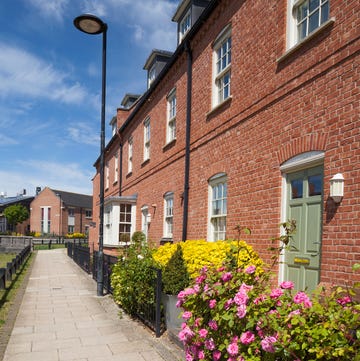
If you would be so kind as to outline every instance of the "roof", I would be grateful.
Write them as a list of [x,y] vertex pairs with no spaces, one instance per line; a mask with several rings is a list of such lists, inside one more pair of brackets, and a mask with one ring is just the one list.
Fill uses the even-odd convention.
[[172,57],[173,54],[174,53],[169,51],[157,49],[153,49],[151,53],[147,59],[143,68],[144,70],[148,70],[153,63],[156,58],[157,57],[164,58],[168,59]]
[[0,197],[0,206],[10,204],[16,204],[27,200],[31,201],[34,197],[35,196],[31,196],[17,195],[18,196],[8,197]]
[[59,190],[51,189],[55,194],[60,196],[62,201],[68,206],[73,206],[85,208],[92,208],[92,196],[88,195],[81,194],[68,192]]

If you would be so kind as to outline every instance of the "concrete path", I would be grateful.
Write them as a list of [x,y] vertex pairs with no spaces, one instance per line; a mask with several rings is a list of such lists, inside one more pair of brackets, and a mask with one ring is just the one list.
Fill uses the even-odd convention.
[[184,360],[183,352],[164,335],[158,339],[146,328],[142,324],[130,319],[125,315],[119,318],[119,309],[109,296],[96,297],[96,282],[76,265],[67,255],[65,249],[38,251],[25,292],[4,356],[3,361],[167,361]]

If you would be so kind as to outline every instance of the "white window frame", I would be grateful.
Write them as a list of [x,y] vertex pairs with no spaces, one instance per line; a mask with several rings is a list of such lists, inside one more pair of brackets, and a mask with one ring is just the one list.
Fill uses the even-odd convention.
[[[287,49],[291,48],[302,42],[320,29],[331,20],[330,17],[330,0],[319,0],[319,5],[310,12],[309,11],[309,6],[307,6],[308,10],[307,13],[299,23],[298,18],[298,12],[301,7],[309,4],[309,0],[288,0],[287,19]],[[319,10],[318,25],[312,29],[309,29],[309,25],[311,16],[315,14]],[[301,35],[300,28],[300,24],[305,23],[305,31],[304,35]],[[328,15],[324,19],[323,17],[324,13]]]
[[176,118],[177,106],[176,89],[174,88],[169,94],[167,98],[167,117],[166,138],[166,142],[169,143],[174,140],[176,139]]
[[133,167],[133,139],[131,136],[128,141],[128,173],[132,173]]
[[173,192],[169,192],[164,195],[164,226],[163,230],[164,238],[172,238],[173,236],[173,226],[174,206],[174,194]]
[[156,63],[154,63],[150,68],[148,72],[148,87],[149,89],[151,85],[154,81],[156,77]]
[[117,151],[114,155],[114,182],[115,184],[118,180],[119,166],[119,155]]
[[141,208],[142,222],[141,227],[147,241],[148,237],[148,233],[149,225],[151,221],[151,216],[149,212],[149,207],[146,205]]
[[149,117],[145,119],[144,124],[144,161],[146,161],[150,159],[150,144],[151,134],[150,121],[150,117]]
[[190,8],[182,20],[179,25],[179,44],[185,36],[187,34],[191,27],[191,13]]
[[231,54],[232,50],[231,41],[231,25],[228,25],[218,36],[215,41],[213,45],[213,89],[212,104],[213,108],[219,105],[231,97]]
[[108,189],[109,187],[109,164],[110,163],[106,162],[105,167],[105,189]]
[[118,123],[114,122],[112,124],[112,136],[114,136],[116,134],[117,130],[117,124]]
[[220,173],[210,178],[209,183],[209,196],[208,204],[209,206],[208,211],[209,217],[208,226],[208,240],[212,242],[214,241],[226,239],[226,230],[227,208],[227,175],[224,173]]
[[121,205],[131,205],[131,222],[127,222],[130,226],[130,238],[135,231],[136,223],[136,202],[127,200],[116,199],[109,201],[105,204],[104,211],[104,246],[113,246],[117,247],[126,245],[120,243],[120,222],[120,209]]

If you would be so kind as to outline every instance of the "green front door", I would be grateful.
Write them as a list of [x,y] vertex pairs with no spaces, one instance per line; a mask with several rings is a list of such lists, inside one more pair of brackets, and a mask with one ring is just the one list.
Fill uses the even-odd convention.
[[285,255],[285,280],[293,281],[297,290],[306,290],[311,291],[315,289],[319,282],[321,247],[321,227],[323,195],[323,167],[319,166],[287,174],[287,219],[292,219],[296,220],[296,232]]

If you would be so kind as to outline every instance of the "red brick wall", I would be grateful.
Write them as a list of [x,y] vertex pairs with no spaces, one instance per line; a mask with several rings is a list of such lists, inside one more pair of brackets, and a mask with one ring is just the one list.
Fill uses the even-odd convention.
[[[51,207],[51,214],[50,219],[51,223],[50,228],[50,233],[56,235],[61,235],[65,236],[68,232],[68,205],[61,202],[62,209],[60,213],[60,199],[51,189],[46,187],[33,200],[30,207],[30,223],[31,231],[36,232],[41,232],[41,207]],[[92,219],[86,218],[85,210],[79,207],[69,206],[74,209],[74,213],[75,223],[74,232],[81,233],[85,233],[85,226],[89,226]]]
[[[281,164],[297,154],[313,150],[324,151],[324,195],[321,281],[328,282],[334,280],[344,283],[355,277],[351,271],[351,264],[360,261],[360,204],[360,189],[359,50],[359,2],[353,1],[331,0],[331,15],[336,21],[287,56],[282,57],[286,51],[286,1],[272,0],[266,3],[260,1],[222,1],[191,42],[193,54],[192,108],[188,239],[206,238],[208,219],[208,179],[217,173],[224,172],[228,177],[228,202],[227,237],[236,237],[235,225],[250,226],[253,235],[245,237],[264,257],[270,256],[267,250],[270,238],[278,235],[281,218],[281,189],[282,185]],[[174,191],[174,241],[181,241],[183,209],[181,195],[183,191],[186,106],[186,54],[183,54],[161,82],[127,128],[123,132],[123,195],[138,194],[137,209],[137,228],[141,229],[141,206],[156,204],[157,208],[148,207],[153,212],[149,235],[150,240],[158,242],[163,235],[163,195],[168,191]],[[219,32],[230,22],[232,27],[232,54],[231,99],[215,110],[211,110],[212,44]],[[166,96],[175,85],[177,90],[177,140],[170,146],[165,148]],[[335,208],[329,197],[329,179],[339,171],[345,176],[345,194],[342,203]],[[143,121],[148,115],[151,120],[151,154],[149,162],[143,164]],[[133,136],[133,173],[127,176],[127,138]],[[116,194],[118,190],[115,185],[104,196]],[[94,195],[98,194],[97,176],[94,180]]]

